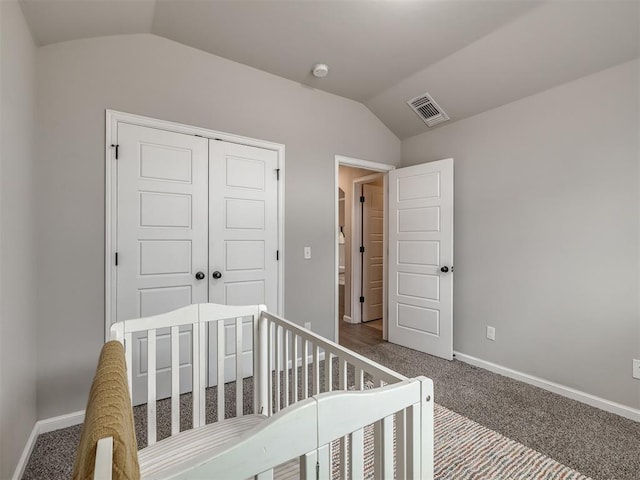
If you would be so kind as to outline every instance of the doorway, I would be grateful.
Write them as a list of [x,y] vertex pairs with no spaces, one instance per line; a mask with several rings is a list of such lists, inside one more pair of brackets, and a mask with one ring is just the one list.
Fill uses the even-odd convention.
[[[385,281],[384,240],[385,224],[384,220],[385,198],[385,172],[396,167],[346,157],[336,156],[336,297],[335,340],[339,342],[341,329],[349,331],[351,335],[360,336],[364,307],[368,312],[364,318],[371,321],[367,328],[368,337],[386,338],[385,320],[386,308],[384,301],[386,294]],[[374,194],[369,195],[369,202],[359,202],[364,188],[375,190]],[[372,222],[370,213],[375,213],[376,219]],[[370,229],[373,222],[377,228]],[[359,302],[364,297],[365,302]]]
[[[348,224],[349,198],[353,198],[351,225],[357,225],[359,210],[353,207],[364,195],[355,191],[360,184],[371,183],[380,173],[353,179],[354,189],[351,196],[344,190],[346,182],[340,183],[340,170],[343,165],[383,173],[383,207],[385,209],[382,252],[387,254],[383,261],[383,303],[382,338],[397,344],[448,359],[453,356],[453,158],[400,168],[336,155],[335,170],[336,265],[335,270],[336,293],[335,300],[335,340],[341,343],[340,332],[348,325],[364,326],[362,312],[354,303],[362,299],[356,296],[367,283],[364,277],[356,275],[359,247],[367,247],[354,238],[358,229],[345,232],[345,262],[344,315],[339,318],[339,246],[340,236],[339,187],[345,191],[344,223]],[[352,273],[348,275],[350,251],[351,255]],[[364,217],[364,208],[360,214]],[[351,345],[357,348],[357,342]]]

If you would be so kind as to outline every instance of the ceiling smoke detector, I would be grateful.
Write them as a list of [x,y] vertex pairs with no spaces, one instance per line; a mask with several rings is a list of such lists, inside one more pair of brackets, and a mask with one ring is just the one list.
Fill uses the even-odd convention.
[[407,103],[422,120],[430,127],[449,120],[448,116],[427,92],[408,101]]
[[317,78],[322,78],[327,76],[329,69],[329,67],[325,64],[320,64],[321,63],[314,65],[314,66],[312,70],[313,75]]

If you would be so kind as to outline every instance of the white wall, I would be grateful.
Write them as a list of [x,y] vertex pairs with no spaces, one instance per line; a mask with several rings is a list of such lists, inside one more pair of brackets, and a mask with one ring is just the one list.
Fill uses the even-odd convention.
[[1,1],[0,6],[0,103],[0,294],[0,478],[11,478],[26,441],[36,420],[36,349],[35,328],[36,322],[34,305],[36,269],[34,254],[34,188],[33,183],[34,167],[36,48],[17,2]]
[[[38,301],[39,318],[38,414],[41,419],[83,408],[103,337],[104,294],[103,267],[104,223],[104,110],[108,108],[282,143],[286,145],[285,315],[300,323],[311,321],[313,330],[333,339],[334,329],[334,154],[338,154],[387,163],[400,164],[400,141],[361,104],[329,94],[151,35],[127,35],[66,42],[41,48],[38,53],[39,151],[38,159],[39,283],[42,287]],[[313,259],[305,262],[302,254],[304,245],[312,246]]]
[[[455,223],[454,348],[461,352],[636,408],[640,408],[640,382],[631,378],[632,358],[640,358],[639,279],[639,136],[640,138],[638,60],[620,65],[487,112],[402,141],[403,166],[450,157],[455,157]],[[486,324],[496,327],[496,342],[485,339]]]

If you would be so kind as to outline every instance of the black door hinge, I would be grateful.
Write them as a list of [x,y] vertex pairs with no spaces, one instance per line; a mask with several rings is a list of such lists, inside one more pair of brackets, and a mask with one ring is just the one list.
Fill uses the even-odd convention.
[[360,196],[360,203],[364,203],[365,201],[365,196]]
[[119,145],[117,144],[112,144],[111,147],[115,148],[115,159],[118,160],[119,158]]
[[118,266],[118,252],[115,252],[115,265]]
[[277,250],[276,253],[276,260],[279,261],[279,250]]
[[364,253],[365,252],[365,248],[364,246],[360,246],[360,253]]
[[276,170],[277,181],[281,180],[280,179],[280,170],[279,168],[277,169]]
[[360,300],[359,298],[360,303],[364,303],[365,302],[365,298],[364,296],[360,296]]

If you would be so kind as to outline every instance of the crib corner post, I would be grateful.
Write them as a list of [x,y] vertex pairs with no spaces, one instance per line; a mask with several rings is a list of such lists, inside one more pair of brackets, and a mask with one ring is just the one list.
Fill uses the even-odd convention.
[[429,479],[434,479],[434,394],[433,381],[425,377],[418,377],[421,384],[421,399],[420,418],[421,470],[422,470],[420,478]]
[[255,384],[254,389],[254,405],[255,413],[261,413],[270,416],[271,412],[268,411],[269,364],[268,359],[268,340],[269,326],[267,317],[260,310],[257,319],[256,337],[254,341],[255,348],[254,351],[254,380]]

